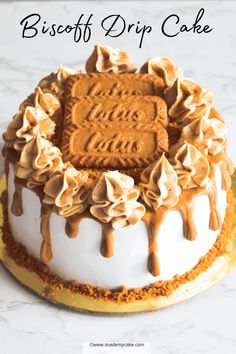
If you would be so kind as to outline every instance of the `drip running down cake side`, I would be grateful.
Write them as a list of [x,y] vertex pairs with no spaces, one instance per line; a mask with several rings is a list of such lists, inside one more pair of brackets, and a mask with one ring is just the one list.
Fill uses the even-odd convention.
[[[121,301],[133,301],[151,296],[168,295],[180,285],[191,280],[209,268],[217,258],[223,256],[226,251],[227,239],[224,230],[229,222],[230,208],[228,201],[233,167],[226,150],[226,126],[220,114],[215,110],[213,96],[197,83],[183,77],[181,70],[167,57],[156,57],[145,62],[138,73],[132,58],[118,49],[106,46],[96,45],[88,61],[88,73],[81,73],[60,67],[58,71],[42,79],[36,89],[20,106],[19,112],[11,120],[3,137],[5,142],[4,153],[6,162],[7,188],[4,224],[4,241],[16,262],[31,257],[25,266],[37,272],[41,278],[39,263],[46,267],[49,281],[53,276],[56,283],[80,292],[90,289],[90,295],[97,293],[104,297],[110,291],[109,301],[116,301],[119,293]],[[24,252],[11,252],[18,245],[24,245]]]

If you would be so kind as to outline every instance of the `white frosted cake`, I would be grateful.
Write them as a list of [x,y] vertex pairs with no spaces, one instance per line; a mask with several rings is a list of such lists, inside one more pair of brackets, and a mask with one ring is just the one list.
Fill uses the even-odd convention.
[[230,223],[229,192],[233,167],[226,153],[226,129],[224,121],[214,107],[213,96],[194,81],[183,78],[182,72],[167,57],[158,57],[148,60],[141,68],[139,74],[131,56],[117,49],[97,44],[86,65],[87,74],[62,68],[41,80],[34,92],[20,105],[19,111],[10,122],[4,135],[5,172],[7,179],[7,188],[2,200],[4,211],[3,239],[9,256],[20,266],[35,274],[52,288],[66,289],[71,294],[80,293],[91,299],[100,299],[113,303],[132,303],[159,296],[168,296],[181,285],[196,278],[226,252],[228,235],[225,231]]

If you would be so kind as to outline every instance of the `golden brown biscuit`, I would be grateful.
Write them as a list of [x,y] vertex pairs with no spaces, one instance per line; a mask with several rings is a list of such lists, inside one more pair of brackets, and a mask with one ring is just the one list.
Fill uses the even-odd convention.
[[78,96],[87,95],[91,96],[100,95],[112,96],[131,95],[147,95],[151,96],[153,95],[162,96],[163,94],[164,84],[163,80],[159,77],[155,75],[147,74],[126,74],[122,75],[112,74],[107,74],[103,73],[101,74],[95,73],[93,74],[80,74],[71,76],[67,80],[65,90],[65,96],[80,97]]
[[166,128],[167,122],[167,108],[164,100],[159,97],[147,96],[125,96],[121,97],[115,96],[106,97],[102,96],[82,96],[79,98],[67,98],[66,103],[62,144],[61,148],[63,153],[64,159],[70,161],[75,167],[102,168],[127,168],[144,167],[157,159],[161,153],[168,150],[168,136]]

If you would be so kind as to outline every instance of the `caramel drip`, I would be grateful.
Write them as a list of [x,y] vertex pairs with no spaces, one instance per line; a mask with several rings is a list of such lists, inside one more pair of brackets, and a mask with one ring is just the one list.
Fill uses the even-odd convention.
[[[2,193],[0,195],[0,202],[4,208],[8,203],[8,183],[9,167],[9,161],[6,157],[4,161],[4,171],[6,175],[6,189],[2,191]],[[5,157],[5,145],[2,152],[2,153],[4,157]]]
[[220,167],[221,171],[222,187],[223,190],[228,191],[230,189],[231,185],[231,174],[233,173],[234,169],[232,165],[231,164],[231,160],[229,163],[229,161],[225,163],[222,163]]
[[222,188],[223,190],[228,191],[231,185],[231,177],[227,170],[222,167],[221,168],[222,184]]
[[211,169],[211,175],[215,176],[214,175],[213,171],[215,166],[220,165],[221,174],[222,188],[223,190],[227,191],[230,189],[231,185],[231,175],[232,175],[234,171],[234,167],[232,161],[224,154],[226,153],[220,153],[215,156],[213,156],[209,157]]
[[3,156],[7,162],[8,166],[10,161],[13,165],[14,165],[18,162],[20,157],[19,152],[18,152],[12,148],[10,148],[6,147],[6,144],[3,148],[2,152]]
[[[214,165],[212,162],[212,167],[210,177],[212,181],[211,187],[201,187],[188,190],[183,190],[178,203],[174,208],[170,209],[161,206],[157,211],[148,210],[142,219],[146,225],[148,236],[148,271],[154,276],[158,276],[160,272],[158,259],[157,236],[162,223],[168,211],[173,210],[177,210],[181,213],[183,220],[183,227],[184,237],[189,240],[194,240],[196,237],[196,227],[193,220],[194,200],[198,195],[208,194],[210,209],[210,214],[209,227],[213,230],[218,230],[222,224],[219,214],[216,207],[217,201],[217,191],[214,173]],[[111,225],[100,222],[90,214],[89,210],[79,214],[74,214],[66,219],[65,231],[68,237],[74,238],[78,235],[80,222],[85,218],[90,218],[101,224],[102,228],[102,235],[100,251],[103,256],[108,258],[113,256],[114,252],[113,241],[113,235],[114,231]],[[49,223],[51,210],[42,204],[41,213],[41,233],[43,237],[43,241],[41,249],[41,259],[47,262],[52,258]],[[24,182],[15,178],[15,186],[16,188],[13,199],[12,212],[15,215],[21,215],[22,211],[21,198],[21,191],[24,186]],[[227,190],[230,183],[230,174],[227,168],[221,168],[222,178],[222,188]],[[42,200],[43,193],[40,188],[35,188],[34,191]],[[5,173],[8,175],[9,162],[7,157],[5,163]]]
[[183,205],[182,205],[180,209],[183,221],[183,233],[185,238],[191,241],[195,240],[196,238],[196,228],[195,224],[193,220],[193,204],[191,203],[187,203]]
[[[212,178],[214,183],[212,184],[211,188],[206,190],[206,187],[200,187],[193,190],[188,190],[182,191],[178,204],[171,210],[176,210],[180,212],[183,220],[183,232],[185,238],[191,241],[196,239],[196,226],[193,219],[194,204],[194,200],[198,195],[207,194],[209,198],[210,206],[210,214],[209,227],[214,230],[218,230],[221,225],[219,214],[216,208],[217,196],[217,191],[214,176]],[[148,260],[148,269],[151,274],[155,276],[159,276],[160,272],[157,253],[157,236],[161,225],[167,213],[170,209],[161,207],[156,211],[147,211],[143,219],[144,223],[145,222],[148,234],[149,249]]]
[[[209,176],[211,180],[211,186],[210,188],[205,190],[205,194],[208,196],[210,209],[210,213],[209,228],[215,231],[221,228],[222,224],[221,218],[217,209],[217,188],[216,184],[215,173],[214,164],[212,164]],[[226,166],[225,171],[221,167],[222,185],[223,190],[223,181],[224,177],[223,176],[224,172],[228,173],[228,170]]]
[[160,270],[159,265],[157,253],[157,236],[160,228],[168,211],[168,209],[163,207],[161,207],[156,211],[147,211],[143,218],[143,220],[146,226],[148,234],[148,270],[153,276],[157,276],[160,274]]
[[[108,258],[112,257],[114,253],[113,246],[113,233],[114,231],[111,225],[100,222],[102,229],[102,237],[100,251],[103,256],[107,258]],[[87,211],[80,214],[76,214],[71,216],[66,219],[66,222],[65,231],[68,237],[73,238],[77,237],[77,236],[79,232],[79,225],[82,220],[82,219],[87,218],[93,219],[97,222],[99,222],[99,221],[92,216],[92,215]]]
[[196,239],[196,227],[193,218],[194,204],[194,200],[197,196],[202,194],[206,191],[204,187],[198,187],[200,188],[196,188],[187,190],[183,190],[178,203],[174,208],[174,210],[176,210],[180,212],[182,217],[183,223],[183,232],[184,236],[186,239],[191,241]]
[[209,199],[210,209],[210,213],[209,228],[213,230],[217,230],[222,226],[222,222],[216,206],[217,202],[217,190],[216,186],[215,179],[213,179],[213,183],[211,189],[208,190],[207,193]]
[[50,230],[50,220],[51,210],[44,205],[42,203],[41,212],[41,221],[40,230],[43,237],[43,240],[40,253],[41,259],[46,262],[50,261],[52,257],[51,243]]
[[114,230],[110,224],[102,224],[102,237],[100,251],[103,256],[107,258],[108,258],[112,257],[114,253],[113,236]]
[[3,155],[5,158],[4,163],[4,170],[6,177],[6,192],[8,196],[8,182],[9,172],[9,168],[10,162],[8,157],[5,157],[5,153],[6,153],[5,151],[5,147],[4,145],[3,152],[2,151]]
[[82,219],[86,217],[90,217],[84,214],[86,214],[85,212],[82,214],[75,214],[67,218],[66,221],[65,231],[67,236],[71,238],[76,238],[79,232],[79,224],[82,220]]
[[4,154],[3,156],[5,157],[4,164],[4,171],[6,175],[7,179],[7,183],[8,182],[9,168],[9,166],[10,162],[8,157],[6,156],[5,158],[6,151],[5,153],[5,149],[4,148],[2,153]]
[[11,210],[12,214],[13,214],[16,216],[20,216],[23,214],[22,197],[22,184],[17,183],[16,178],[14,182],[15,184],[15,192],[14,192],[12,201]]

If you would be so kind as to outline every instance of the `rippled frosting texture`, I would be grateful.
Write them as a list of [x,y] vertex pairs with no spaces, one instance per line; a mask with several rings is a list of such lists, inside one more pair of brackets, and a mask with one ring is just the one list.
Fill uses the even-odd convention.
[[96,45],[93,52],[89,58],[86,63],[86,69],[87,73],[115,73],[119,74],[124,73],[132,73],[136,71],[136,67],[131,57],[126,53],[117,48],[114,48],[110,46]]
[[176,79],[182,77],[182,73],[181,69],[177,68],[174,64],[169,58],[165,57],[155,57],[157,58],[150,59],[145,63],[143,65],[140,70],[140,73],[156,74],[157,75],[163,79],[166,88],[172,86]]
[[56,171],[60,170],[63,166],[60,150],[47,140],[43,138],[38,134],[25,145],[23,149],[21,154],[20,159],[16,166],[16,176],[22,179],[27,179],[27,185],[30,189],[40,185],[44,185],[48,179],[50,175]]
[[209,175],[210,169],[209,164],[207,160],[200,152],[197,148],[190,144],[186,142],[179,149],[176,154],[174,158],[174,168],[178,176],[178,181],[180,185],[184,189],[188,189],[196,187],[200,187],[206,185],[209,180]]
[[25,111],[21,111],[16,114],[8,125],[6,133],[4,133],[3,137],[8,147],[14,147],[15,150],[21,151],[27,142],[28,143],[35,135],[40,134],[44,138],[50,138],[54,134],[55,124],[49,117],[47,114],[40,109],[34,107],[26,107]]
[[[171,60],[165,57],[157,57],[146,61],[139,71],[142,73],[156,74],[164,81],[164,98],[167,103],[171,124],[181,131],[180,139],[174,142],[171,148],[168,161],[164,154],[159,160],[151,164],[142,172],[140,184],[136,188],[132,178],[116,171],[105,172],[93,183],[92,188],[88,188],[88,177],[86,173],[78,171],[69,163],[63,163],[60,150],[48,140],[56,141],[55,127],[62,117],[62,107],[65,79],[79,72],[60,67],[58,71],[42,79],[37,88],[20,106],[20,110],[11,121],[4,136],[6,146],[14,149],[19,152],[20,157],[16,167],[16,176],[25,180],[29,188],[44,186],[44,203],[53,207],[56,212],[65,217],[82,212],[89,206],[92,216],[105,223],[111,223],[115,230],[135,223],[142,218],[145,212],[145,206],[138,201],[140,194],[142,199],[148,207],[156,210],[162,206],[169,208],[174,207],[178,202],[181,190],[205,186],[209,180],[209,161],[213,161],[209,155],[215,156],[222,169],[223,183],[227,190],[230,186],[230,176],[233,171],[232,164],[225,154],[226,144],[226,129],[223,121],[213,107],[213,96],[196,83],[188,79],[183,79],[181,70],[175,66]],[[136,68],[131,57],[117,48],[113,48],[109,46],[96,45],[86,64],[86,72],[111,73],[121,74],[135,72]]]
[[213,97],[208,91],[204,90],[201,86],[194,82],[190,80],[184,79],[185,80],[176,79],[172,86],[165,90],[165,97],[169,108],[168,112],[170,117],[175,121],[179,123],[185,123],[197,118],[209,115],[210,110],[212,107],[214,102]]
[[134,186],[134,179],[116,171],[105,172],[100,178],[98,178],[95,182],[90,195],[90,203],[91,205],[90,210],[91,214],[104,223],[111,223],[114,229],[120,229],[130,224],[134,224],[142,218],[145,212],[145,208],[141,203],[137,202],[140,193]]
[[37,87],[34,93],[29,96],[26,100],[21,103],[20,108],[19,106],[20,111],[24,111],[27,107],[27,106],[31,106],[39,109],[45,112],[51,119],[58,111],[61,112],[61,106],[60,102],[56,97],[56,96],[51,93],[46,91],[46,92],[42,91],[40,87]]
[[53,117],[57,111],[61,109],[61,105],[59,100],[52,94],[48,92],[43,92],[39,86],[36,90],[35,101],[35,107],[39,108],[46,112],[49,116],[49,117]]
[[140,185],[141,189],[142,197],[146,204],[150,207],[155,210],[162,206],[167,207],[172,207],[176,205],[178,201],[181,190],[178,183],[177,175],[173,168],[164,155],[156,162],[150,165],[142,172],[141,177],[141,181]]
[[57,72],[58,73],[53,73],[46,77],[42,79],[39,83],[40,88],[45,92],[47,92],[51,93],[57,97],[61,98],[63,96],[64,90],[64,83],[67,78],[72,75],[74,75],[78,73],[78,71],[72,70],[61,66]]
[[82,173],[74,168],[72,167],[67,167],[64,171],[60,171],[54,174],[48,181],[45,185],[44,190],[45,195],[43,201],[45,204],[54,206],[59,215],[66,217],[68,217],[76,213],[81,213],[86,209],[87,205],[88,192],[87,191],[86,184],[88,177],[87,173]]
[[216,155],[224,150],[224,146],[226,142],[226,129],[225,124],[216,118],[212,118],[208,119],[204,117],[195,120],[183,128],[182,133],[181,139],[183,139],[197,146],[202,153],[206,155],[210,154],[211,155]]

